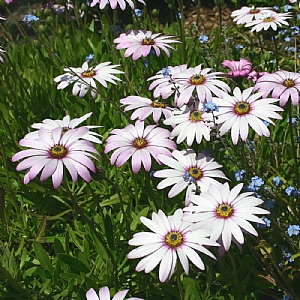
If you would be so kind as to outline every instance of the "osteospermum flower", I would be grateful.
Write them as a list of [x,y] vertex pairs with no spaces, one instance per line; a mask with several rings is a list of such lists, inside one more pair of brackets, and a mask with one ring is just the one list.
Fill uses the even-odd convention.
[[112,135],[107,138],[104,153],[108,153],[112,150],[115,150],[111,157],[110,162],[118,167],[122,166],[131,156],[132,160],[132,169],[135,174],[140,170],[142,163],[146,171],[149,171],[151,167],[151,155],[159,164],[160,162],[157,157],[160,154],[164,154],[171,157],[171,153],[167,148],[174,150],[176,149],[176,145],[173,141],[169,139],[170,135],[170,131],[156,126],[157,125],[150,125],[144,128],[144,122],[136,121],[135,125],[130,124],[123,129],[115,129],[111,131]]
[[[61,129],[61,133],[64,134],[71,129],[75,128],[84,121],[91,116],[92,112],[91,112],[79,118],[76,118],[71,120],[69,115],[65,116],[62,120],[58,120],[46,119],[41,122],[43,123],[36,123],[31,126],[33,128],[38,129],[43,128],[49,133],[54,129],[58,127],[62,128]],[[103,137],[99,134],[91,131],[89,131],[81,138],[92,142],[93,142],[101,144],[103,142],[97,137]],[[26,135],[25,138],[39,139],[39,131],[37,130],[38,131],[31,132]],[[84,126],[89,129],[98,128],[103,127],[101,126]]]
[[166,216],[163,211],[159,210],[157,214],[153,212],[151,220],[142,216],[139,220],[153,232],[142,232],[134,234],[133,238],[128,243],[133,246],[139,246],[128,254],[128,259],[143,258],[136,266],[136,271],[144,271],[149,274],[159,263],[159,279],[162,283],[168,281],[174,273],[177,261],[177,256],[187,276],[189,273],[189,265],[188,258],[197,267],[203,271],[205,268],[204,264],[198,253],[200,252],[211,257],[211,258],[216,259],[214,255],[203,246],[218,246],[218,244],[208,238],[210,231],[201,229],[191,230],[191,224],[182,221],[183,213],[182,209],[177,209],[173,216]]
[[145,120],[148,116],[152,114],[153,116],[153,120],[157,123],[160,119],[162,114],[167,118],[172,117],[172,112],[171,114],[172,109],[168,104],[158,101],[154,101],[147,98],[145,98],[138,96],[129,96],[120,100],[120,104],[127,105],[124,110],[126,111],[131,110],[135,110],[131,116],[131,120],[137,119],[137,118],[141,121]]
[[219,183],[215,178],[227,179],[223,172],[219,170],[222,166],[220,163],[214,162],[213,158],[209,157],[202,153],[197,154],[191,149],[181,151],[175,150],[171,153],[173,157],[169,157],[165,155],[159,155],[159,160],[164,164],[171,168],[157,171],[153,174],[154,177],[165,178],[157,186],[158,189],[163,189],[169,186],[173,185],[168,194],[168,197],[171,198],[177,195],[185,189],[187,189],[186,196],[186,205],[189,205],[189,201],[187,196],[195,191],[206,191],[211,184],[218,185]]
[[[112,9],[116,9],[117,5],[119,5],[122,10],[125,10],[126,6],[126,2],[129,4],[132,9],[134,9],[134,4],[132,0],[93,0],[90,5],[92,7],[96,5],[97,4],[99,4],[99,7],[101,10],[104,9],[107,4],[111,4],[110,5]],[[142,0],[139,0],[137,1],[141,3],[145,5],[147,4]]]
[[208,141],[210,140],[210,127],[212,124],[212,115],[209,113],[203,111],[203,104],[197,101],[191,107],[183,106],[180,111],[174,111],[173,116],[167,119],[162,122],[166,125],[170,125],[175,126],[171,133],[171,137],[177,137],[176,144],[182,143],[186,139],[188,146],[191,146],[195,139],[198,144],[202,143],[201,142],[203,137]]
[[251,22],[254,19],[256,19],[260,17],[262,13],[267,12],[274,12],[271,7],[263,7],[255,8],[254,6],[250,7],[243,6],[242,8],[238,10],[235,10],[231,13],[231,17],[235,18],[232,20],[238,24],[243,24]]
[[267,30],[271,27],[274,31],[276,31],[278,26],[286,25],[288,26],[289,25],[287,21],[285,21],[286,19],[291,18],[291,14],[289,13],[266,12],[266,13],[261,14],[257,19],[250,22],[245,25],[245,27],[249,27],[253,26],[251,30],[252,32],[254,31],[258,32],[262,30]]
[[[110,292],[108,287],[104,287],[99,290],[99,297],[96,292],[96,291],[92,288],[87,291],[86,295],[86,299],[89,300],[110,300]],[[124,290],[115,294],[112,300],[123,300],[128,292],[130,290]],[[134,298],[128,298],[128,300],[143,300],[142,298],[138,298],[132,297]]]
[[226,75],[221,72],[211,72],[212,68],[204,68],[203,70],[201,65],[196,66],[198,67],[193,68],[189,68],[185,70],[180,73],[175,74],[173,77],[175,84],[179,84],[180,86],[178,91],[180,95],[179,96],[176,105],[179,107],[181,107],[188,102],[193,95],[194,90],[195,91],[200,102],[204,103],[212,101],[212,93],[218,96],[221,96],[222,90],[228,92],[230,91],[230,87],[224,82],[218,79],[219,78]]
[[263,97],[267,97],[269,93],[273,92],[272,93],[272,97],[281,99],[279,103],[282,108],[287,102],[290,98],[293,105],[297,106],[299,102],[300,80],[300,74],[298,73],[291,72],[280,70],[270,74],[266,74],[259,78],[256,83],[254,89],[264,93],[263,94]]
[[233,77],[246,77],[252,70],[252,63],[249,61],[243,58],[241,58],[240,61],[228,60],[224,60],[222,64],[223,67],[226,67],[230,69],[230,70],[227,75],[231,75]]
[[232,241],[240,245],[244,243],[243,231],[244,232],[257,236],[258,234],[254,227],[248,221],[255,222],[262,224],[266,223],[255,214],[269,214],[269,211],[256,206],[263,203],[263,200],[252,196],[252,192],[240,193],[243,187],[243,183],[237,184],[231,191],[227,182],[222,185],[218,186],[211,185],[207,191],[202,193],[199,195],[190,195],[189,198],[194,205],[184,208],[184,211],[191,212],[193,214],[187,214],[183,219],[184,221],[191,222],[195,222],[194,228],[206,228],[212,230],[211,238],[219,242],[224,250],[228,251]]
[[248,138],[249,126],[260,136],[265,136],[269,137],[270,135],[269,129],[263,121],[267,121],[268,123],[275,124],[268,118],[283,119],[276,111],[283,111],[283,109],[276,105],[271,104],[279,100],[275,98],[269,98],[261,99],[263,92],[252,94],[253,86],[243,91],[236,87],[233,92],[233,96],[228,95],[227,93],[223,93],[223,97],[219,98],[214,97],[213,101],[219,108],[219,112],[214,113],[217,117],[217,123],[220,124],[219,132],[222,136],[230,130],[231,130],[231,136],[233,144],[237,144],[239,135],[244,142]]
[[78,175],[88,182],[90,181],[90,171],[94,172],[96,171],[95,166],[90,157],[95,158],[91,153],[99,154],[92,144],[88,141],[79,139],[88,133],[88,128],[84,127],[70,130],[63,135],[61,133],[61,128],[58,127],[49,133],[44,128],[40,128],[39,133],[39,139],[37,140],[30,138],[24,138],[18,142],[22,146],[27,147],[30,149],[20,151],[11,158],[13,162],[26,158],[17,165],[16,169],[19,171],[27,169],[27,173],[24,177],[24,184],[26,184],[33,179],[42,171],[40,181],[43,181],[52,176],[53,187],[56,189],[60,186],[63,177],[64,167],[66,167],[71,176],[74,183],[77,181]]
[[120,50],[121,49],[126,49],[124,57],[129,57],[131,54],[133,60],[137,60],[141,56],[145,57],[149,55],[151,49],[155,49],[154,50],[157,56],[160,56],[160,48],[166,53],[169,58],[170,54],[168,48],[175,49],[168,44],[173,43],[177,43],[180,41],[172,40],[173,36],[159,36],[162,34],[160,33],[153,34],[151,31],[137,30],[131,30],[126,33],[121,34],[119,37],[114,40],[114,43],[117,43],[116,49]]
[[183,71],[187,69],[187,65],[183,63],[183,65],[176,66],[172,67],[173,66],[169,66],[166,68],[164,68],[153,76],[147,79],[147,81],[151,80],[155,80],[149,85],[149,90],[152,90],[154,87],[153,96],[156,98],[160,96],[164,99],[166,99],[170,97],[174,92],[175,94],[175,102],[176,104],[179,94],[176,92],[175,85],[178,91],[179,86],[174,84],[173,77],[174,75]]
[[63,89],[74,82],[73,90],[72,91],[74,96],[78,94],[80,98],[85,96],[89,89],[91,92],[92,96],[95,100],[98,94],[96,90],[96,80],[102,85],[107,88],[107,81],[111,83],[116,84],[116,80],[120,81],[120,79],[112,74],[123,74],[124,72],[114,69],[120,65],[111,65],[110,66],[111,62],[107,62],[101,63],[93,67],[89,67],[87,62],[84,62],[81,68],[77,68],[69,67],[64,69],[67,73],[58,76],[54,78],[54,82],[59,82],[57,89]]

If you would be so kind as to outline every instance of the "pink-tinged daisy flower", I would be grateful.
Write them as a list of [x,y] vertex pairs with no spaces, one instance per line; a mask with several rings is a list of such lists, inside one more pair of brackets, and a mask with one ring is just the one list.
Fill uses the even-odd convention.
[[174,84],[173,77],[174,75],[183,71],[187,69],[187,65],[183,63],[183,65],[176,66],[172,67],[173,66],[169,66],[166,68],[164,68],[153,76],[147,79],[147,81],[151,80],[155,80],[149,85],[149,90],[152,90],[154,87],[153,96],[156,98],[160,96],[164,99],[166,99],[170,97],[174,92],[175,94],[175,103],[176,103],[179,95],[177,91],[176,93],[176,87],[178,91],[179,86]]
[[138,173],[142,163],[146,171],[150,171],[151,165],[151,155],[160,165],[160,162],[157,157],[160,154],[164,154],[171,157],[171,153],[167,148],[174,150],[176,148],[176,144],[170,139],[170,131],[156,126],[157,125],[150,125],[144,128],[144,123],[137,120],[134,126],[131,124],[123,129],[115,129],[111,131],[112,135],[107,138],[104,153],[107,153],[113,150],[115,150],[110,159],[111,164],[116,163],[117,168],[121,166],[131,157],[132,163],[132,169],[134,173]]
[[191,149],[181,151],[175,150],[172,153],[173,158],[165,155],[159,155],[159,160],[172,169],[158,170],[152,176],[165,179],[160,182],[157,187],[159,189],[163,189],[169,186],[173,185],[168,194],[168,197],[171,198],[177,195],[182,191],[187,188],[186,197],[186,205],[189,205],[188,195],[200,191],[206,191],[211,184],[216,185],[221,184],[213,178],[227,179],[223,172],[218,170],[223,166],[216,162],[215,163],[213,158],[206,156],[202,153],[197,154]]
[[232,20],[238,24],[243,24],[251,22],[254,19],[256,19],[260,17],[262,13],[267,12],[274,12],[271,7],[263,7],[255,8],[254,6],[250,7],[243,6],[241,9],[233,11],[231,14],[231,17],[235,18]]
[[162,122],[166,125],[170,125],[175,126],[171,133],[172,138],[177,136],[176,144],[180,144],[186,139],[188,146],[191,146],[195,139],[198,144],[202,143],[201,142],[203,137],[208,141],[210,140],[210,126],[213,125],[212,120],[212,114],[203,111],[203,104],[197,101],[191,107],[183,106],[180,111],[174,111],[173,116],[167,119]]
[[157,214],[152,212],[152,220],[144,217],[140,218],[141,222],[153,232],[142,232],[134,234],[133,238],[128,243],[133,246],[139,246],[128,254],[128,259],[143,258],[136,266],[136,271],[144,271],[149,274],[160,262],[159,273],[159,279],[162,283],[168,281],[174,273],[178,257],[181,264],[186,274],[189,275],[189,263],[188,259],[197,267],[203,271],[205,268],[204,264],[198,253],[200,252],[211,257],[211,258],[216,259],[214,255],[204,246],[218,246],[219,244],[209,239],[210,231],[201,229],[191,230],[191,223],[182,222],[183,213],[182,209],[177,209],[173,215],[167,217],[163,211],[159,210]]
[[274,31],[276,31],[278,26],[286,25],[288,26],[289,25],[287,21],[285,21],[286,19],[291,18],[291,14],[289,13],[285,13],[267,12],[269,13],[264,13],[260,15],[257,19],[250,22],[245,25],[245,27],[249,27],[253,26],[251,30],[252,32],[254,31],[258,32],[262,30],[267,30],[271,27]]
[[151,99],[141,97],[139,96],[129,96],[120,100],[120,104],[127,105],[124,110],[127,111],[136,109],[131,116],[131,120],[137,119],[137,117],[140,121],[144,121],[148,116],[152,114],[153,116],[153,120],[157,123],[160,119],[162,114],[167,118],[171,117],[172,115],[171,111],[174,110],[167,104],[162,102],[150,100]]
[[29,147],[29,149],[20,151],[11,158],[13,162],[26,158],[17,165],[16,169],[19,171],[26,169],[28,170],[24,178],[24,184],[26,184],[37,176],[40,171],[42,171],[40,181],[43,181],[52,176],[52,180],[54,188],[57,189],[62,182],[64,166],[66,167],[71,176],[74,183],[76,182],[79,174],[85,181],[90,182],[90,171],[94,172],[96,171],[95,166],[90,157],[97,159],[91,153],[99,154],[94,147],[93,144],[85,140],[78,140],[88,133],[88,128],[84,127],[70,130],[63,135],[61,133],[61,128],[54,129],[51,133],[47,132],[44,128],[40,128],[39,133],[39,139],[24,138],[19,141],[20,146]]
[[67,73],[58,76],[54,78],[54,82],[59,82],[57,89],[63,89],[74,82],[73,90],[72,91],[74,96],[78,95],[80,98],[84,97],[89,90],[91,90],[92,97],[95,99],[98,95],[97,90],[95,79],[102,85],[107,88],[107,81],[114,84],[117,84],[115,80],[121,81],[120,79],[112,74],[123,74],[124,72],[114,69],[120,65],[111,65],[110,66],[111,62],[107,62],[101,63],[93,67],[89,67],[87,62],[84,62],[81,68],[77,68],[69,67],[64,69]]
[[[93,288],[89,289],[87,293],[86,294],[86,299],[89,300],[111,300],[109,288],[108,287],[104,287],[99,290],[99,297],[96,292]],[[130,290],[124,290],[117,293],[116,293],[112,299],[113,300],[123,300],[128,292]],[[134,298],[128,298],[128,300],[143,300],[142,298],[138,298],[132,297]]]
[[267,72],[257,72],[255,70],[251,72],[250,72],[247,77],[248,80],[252,80],[255,84],[259,78],[266,74],[270,74]]
[[269,214],[269,211],[256,206],[263,203],[263,200],[252,196],[253,192],[240,193],[243,187],[243,183],[237,184],[231,191],[227,182],[222,185],[218,186],[211,185],[207,191],[202,193],[199,195],[190,195],[189,199],[195,205],[184,208],[184,211],[193,213],[184,216],[183,220],[189,222],[195,222],[194,229],[201,228],[212,230],[211,237],[214,240],[219,242],[224,250],[228,251],[232,241],[238,244],[244,244],[244,239],[243,232],[245,232],[257,236],[258,234],[254,227],[248,221],[255,222],[262,224],[266,223],[254,214]]
[[181,85],[179,89],[179,97],[176,104],[179,107],[181,107],[188,102],[193,95],[194,90],[195,91],[200,102],[204,103],[207,102],[211,102],[212,98],[212,93],[218,96],[222,96],[222,90],[228,92],[230,91],[230,87],[224,82],[218,79],[219,78],[227,75],[221,72],[211,72],[212,69],[208,68],[202,69],[201,65],[196,66],[198,67],[193,68],[189,68],[185,70],[180,73],[175,74],[173,77],[175,83]]
[[272,98],[279,98],[280,100],[279,104],[282,107],[287,103],[289,98],[291,99],[293,105],[297,106],[299,102],[300,80],[300,74],[298,73],[291,72],[280,70],[274,73],[270,74],[266,74],[259,78],[256,83],[254,90],[259,90],[257,91],[263,92],[263,97],[267,97],[269,93],[273,92],[272,93]]
[[126,49],[124,57],[128,57],[132,54],[132,59],[135,60],[142,56],[144,57],[148,56],[152,48],[154,49],[157,56],[160,56],[160,48],[166,53],[169,58],[170,54],[168,48],[175,49],[168,43],[176,43],[180,41],[170,39],[174,36],[159,36],[162,34],[160,33],[153,34],[151,31],[137,30],[131,30],[126,33],[121,34],[119,37],[114,40],[114,43],[117,43],[116,49],[120,50],[121,49]]
[[[93,0],[90,5],[92,7],[96,5],[97,4],[99,4],[99,7],[101,10],[104,9],[107,4],[111,4],[110,5],[112,9],[116,9],[116,8],[119,3],[119,5],[122,10],[125,10],[126,6],[126,2],[129,4],[132,9],[134,9],[134,4],[132,0]],[[139,0],[137,1],[141,3],[145,5],[147,4],[142,0]]]
[[214,113],[217,117],[217,123],[220,124],[219,132],[222,136],[230,130],[231,130],[231,136],[233,144],[237,145],[239,135],[244,142],[248,138],[249,126],[260,136],[265,136],[269,137],[270,133],[268,128],[263,121],[267,121],[268,123],[275,124],[268,118],[283,119],[276,111],[283,111],[283,109],[276,105],[270,104],[278,101],[278,98],[269,98],[261,99],[263,95],[263,92],[252,94],[253,87],[248,88],[242,92],[237,86],[233,92],[233,96],[231,96],[224,92],[222,98],[213,98],[213,102],[219,107],[219,112]]
[[[43,123],[36,123],[31,126],[33,128],[38,129],[43,128],[49,133],[54,129],[58,127],[62,128],[61,129],[61,133],[64,134],[71,129],[75,128],[84,121],[91,116],[92,112],[91,112],[79,118],[76,118],[71,120],[69,115],[65,116],[62,120],[58,120],[46,119],[41,122]],[[81,138],[95,143],[103,144],[102,143],[102,141],[97,137],[103,137],[99,134],[91,131],[89,131]],[[25,138],[39,139],[39,131],[37,130],[38,131],[31,132],[26,135]],[[89,129],[98,128],[103,127],[101,126],[83,126]]]
[[252,63],[249,61],[243,58],[241,58],[240,61],[228,60],[224,60],[222,64],[223,67],[226,67],[230,69],[230,70],[227,75],[231,75],[233,77],[246,77],[252,70]]

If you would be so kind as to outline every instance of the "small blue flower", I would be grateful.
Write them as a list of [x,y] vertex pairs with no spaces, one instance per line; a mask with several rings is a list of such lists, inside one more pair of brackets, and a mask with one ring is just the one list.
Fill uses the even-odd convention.
[[288,229],[287,230],[288,235],[290,236],[295,235],[297,236],[300,232],[300,226],[298,225],[289,225]]
[[288,37],[286,37],[283,39],[287,42],[290,42],[291,38],[287,36]]
[[85,57],[86,62],[90,62],[94,60],[94,55],[93,54],[89,54],[89,55]]
[[297,26],[291,26],[290,28],[292,35],[296,35],[300,33],[300,28]]
[[257,223],[257,228],[263,228],[270,227],[271,222],[268,218],[264,217],[262,217],[261,220],[265,222],[265,224]]
[[[146,59],[143,61],[145,66],[148,68],[149,67],[148,60]],[[150,65],[152,65],[152,61],[150,61]]]
[[262,121],[265,125],[267,128],[269,126],[269,122],[265,121],[267,120],[262,120]]
[[284,5],[283,8],[284,8],[284,12],[287,12],[292,9],[292,6],[290,5]]
[[258,176],[255,176],[251,178],[251,180],[253,183],[255,187],[260,187],[264,184],[264,180]]
[[264,203],[267,209],[271,210],[274,206],[274,200],[267,200],[265,201],[264,202]]
[[195,183],[195,179],[188,173],[190,172],[186,172],[183,177],[184,181],[190,183]]
[[204,104],[203,107],[203,111],[206,112],[210,112],[214,111],[219,112],[219,108],[218,107],[215,103],[211,102],[208,102]]
[[288,186],[285,190],[286,194],[289,196],[291,196],[292,191],[296,189],[292,186]]
[[181,13],[177,12],[179,13],[177,15],[180,20],[182,17]]
[[169,76],[171,72],[169,68],[163,68],[162,70],[162,74],[164,77],[165,78],[169,78]]
[[[121,34],[121,30],[122,30],[121,26],[117,25],[116,28],[116,35],[120,35]],[[110,27],[111,32],[112,31],[114,31],[114,27],[112,24]]]
[[246,171],[242,169],[235,172],[235,177],[236,181],[241,181],[242,180],[244,176],[242,175],[244,175]]
[[292,298],[288,295],[284,295],[282,298],[282,300],[289,300]]
[[291,195],[295,197],[299,197],[300,195],[300,191],[295,189],[293,191],[292,189]]
[[92,2],[92,0],[87,0],[86,3],[87,6],[90,6]]
[[236,50],[239,51],[243,49],[245,47],[243,45],[239,44],[236,46]]
[[284,35],[287,31],[287,29],[281,29],[283,30],[279,30],[278,33],[280,35]]
[[[292,120],[292,124],[297,125],[298,123],[298,121],[296,117],[292,117],[291,122]],[[291,120],[287,119],[287,123],[289,123],[289,121]]]
[[135,15],[138,17],[142,17],[142,10],[137,8],[138,9],[134,9]]
[[207,43],[209,39],[209,37],[205,35],[201,35],[198,39],[201,44]]
[[273,6],[273,10],[275,11],[279,11],[279,6]]
[[279,176],[275,176],[277,177],[273,177],[272,182],[276,187],[278,187],[282,185],[283,183],[283,182],[280,178]]
[[39,20],[39,18],[34,15],[30,14],[29,14],[27,15],[26,15],[22,21],[26,23],[29,28],[32,24],[33,24]]

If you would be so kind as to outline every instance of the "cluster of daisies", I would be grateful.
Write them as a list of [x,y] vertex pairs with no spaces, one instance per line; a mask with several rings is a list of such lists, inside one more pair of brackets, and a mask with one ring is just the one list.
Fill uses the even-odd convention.
[[[141,169],[150,172],[153,160],[166,167],[154,172],[153,177],[163,178],[156,188],[161,189],[171,187],[168,195],[171,199],[185,190],[185,207],[168,216],[161,210],[152,214],[151,220],[141,216],[141,222],[151,231],[136,233],[128,244],[137,247],[128,254],[129,259],[142,258],[136,267],[136,271],[150,272],[159,264],[159,278],[162,283],[168,281],[173,276],[178,259],[186,274],[189,274],[189,260],[202,271],[205,267],[200,254],[216,259],[215,255],[207,248],[217,246],[221,255],[229,249],[233,241],[240,249],[244,241],[244,234],[258,234],[250,222],[265,223],[255,215],[265,215],[269,212],[258,206],[264,203],[250,192],[242,192],[244,184],[238,184],[230,190],[226,175],[220,170],[222,166],[211,157],[202,153],[197,153],[191,149],[178,150],[177,146],[185,142],[190,147],[200,144],[203,139],[210,141],[214,129],[220,137],[230,132],[234,146],[241,140],[246,141],[249,134],[249,127],[260,136],[269,136],[268,123],[274,124],[271,119],[282,119],[279,114],[289,99],[296,106],[299,100],[300,74],[281,70],[272,74],[253,72],[251,62],[245,59],[238,61],[224,60],[223,67],[231,69],[228,73],[218,72],[202,66],[189,67],[185,64],[165,67],[147,80],[150,81],[149,90],[153,90],[153,99],[132,95],[119,100],[125,112],[132,111],[131,118],[135,123],[120,129],[113,129],[106,141],[104,153],[112,152],[110,163],[120,167],[131,159],[131,166],[134,173],[138,173]],[[45,120],[32,126],[36,131],[27,134],[19,143],[28,149],[19,152],[12,157],[13,162],[23,159],[17,166],[18,171],[27,170],[23,180],[25,184],[32,180],[41,172],[40,181],[45,180],[51,176],[54,188],[61,186],[65,167],[75,183],[79,176],[90,182],[90,173],[97,171],[94,162],[99,154],[92,143],[101,144],[101,136],[90,130],[101,126],[78,126],[89,117],[90,113],[72,121],[68,115],[62,120]],[[89,90],[94,99],[98,96],[98,83],[107,88],[121,79],[115,75],[124,73],[109,62],[103,62],[95,66],[89,66],[87,61],[79,68],[68,67],[63,70],[67,73],[57,76],[54,80],[59,83],[57,89],[63,89],[73,83],[73,94],[83,98]],[[176,43],[172,36],[163,36],[159,33],[154,34],[150,31],[132,30],[119,36],[114,41],[117,49],[125,50],[124,56],[135,60],[149,55],[152,48],[158,57],[162,49],[170,57],[170,43]],[[252,30],[260,31],[263,27],[262,20],[275,18],[269,25],[280,21],[283,25],[288,15],[276,16],[273,11],[264,8],[256,12],[244,8],[232,14],[238,23],[253,26]],[[232,90],[225,81],[228,77],[235,78],[247,78],[250,87],[243,90],[237,87]],[[109,3],[113,9],[119,4],[122,10],[126,5],[125,0],[93,0],[92,5],[99,4],[101,10]],[[93,289],[87,292],[87,299],[109,299],[109,289],[105,287],[99,291],[99,297]],[[123,299],[128,291],[123,291],[115,295],[114,299]],[[151,115],[155,125],[147,125],[146,121]],[[171,126],[171,130],[160,127],[159,123]],[[128,4],[133,7],[131,0],[127,0]]]
[[286,25],[289,23],[285,20],[292,17],[290,13],[278,13],[270,7],[261,7],[257,8],[253,6],[249,7],[244,6],[241,9],[233,11],[231,15],[233,17],[233,21],[238,24],[242,24],[246,27],[252,27],[251,29],[252,33],[254,31],[258,32],[262,30],[267,30],[271,27],[275,32],[279,26]]

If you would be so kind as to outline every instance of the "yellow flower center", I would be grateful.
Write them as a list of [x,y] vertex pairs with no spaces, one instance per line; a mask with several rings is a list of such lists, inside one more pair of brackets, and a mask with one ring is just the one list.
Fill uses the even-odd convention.
[[147,142],[146,139],[142,138],[136,138],[133,143],[133,146],[136,148],[141,149],[146,147],[147,146]]
[[194,123],[197,122],[203,121],[202,114],[204,113],[201,111],[195,111],[191,112],[189,119],[190,121]]
[[153,39],[149,38],[145,38],[144,40],[143,38],[142,44],[145,45],[154,45],[155,43]]
[[284,79],[283,85],[288,88],[291,88],[295,86],[295,84],[294,80],[290,79],[286,79],[285,81]]
[[60,159],[66,156],[67,154],[67,149],[63,146],[58,144],[56,145],[55,145],[51,148],[49,153],[51,157],[52,158],[56,159]]
[[152,102],[152,107],[155,108],[166,108],[166,104],[165,103],[154,101],[156,102]]
[[63,135],[71,129],[72,128],[66,127],[62,127],[61,132],[62,136]]
[[255,8],[254,8],[250,10],[250,14],[255,14],[259,13],[259,9]]
[[195,179],[195,181],[199,180],[202,176],[203,174],[201,170],[199,168],[195,167],[191,167],[188,171],[189,175],[194,179]]
[[96,74],[96,73],[93,69],[89,69],[81,73],[81,76],[85,78],[91,78],[95,76]]
[[248,114],[250,110],[250,106],[249,103],[242,101],[237,103],[236,103],[234,107],[235,114],[236,113],[240,115],[243,115]]
[[275,18],[271,16],[272,17],[268,17],[263,20],[265,23],[274,21],[275,19]]
[[193,75],[190,79],[190,83],[194,85],[200,85],[204,83],[205,81],[205,77],[203,75],[197,74],[198,75]]
[[176,248],[182,244],[183,242],[183,236],[180,232],[174,231],[170,231],[165,237],[165,241],[168,246],[172,248]]
[[230,217],[234,212],[234,211],[233,207],[228,204],[223,204],[225,203],[221,204],[217,207],[216,212],[217,216],[220,218],[221,218],[225,219]]

